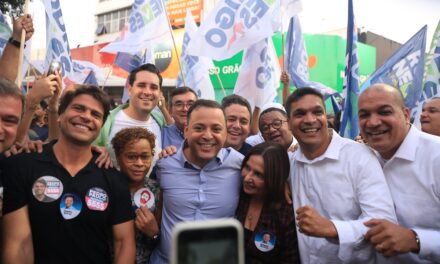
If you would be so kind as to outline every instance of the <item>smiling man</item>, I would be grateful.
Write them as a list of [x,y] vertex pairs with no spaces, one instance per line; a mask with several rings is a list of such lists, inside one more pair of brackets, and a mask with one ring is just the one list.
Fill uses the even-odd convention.
[[287,150],[295,145],[297,141],[289,128],[287,118],[287,114],[283,108],[277,107],[269,107],[261,112],[259,119],[259,127],[261,134],[265,141],[274,142],[280,144]]
[[420,118],[422,131],[433,135],[440,136],[440,97],[434,97],[428,101],[423,105],[422,112]]
[[291,187],[298,231],[298,240],[301,259],[301,263],[374,263],[376,258],[374,249],[370,244],[365,242],[364,237],[368,229],[363,223],[372,218],[380,218],[395,221],[396,218],[390,194],[380,165],[373,153],[365,146],[348,139],[341,138],[338,134],[328,127],[325,110],[324,100],[320,92],[311,88],[302,88],[297,90],[289,96],[286,102],[286,107],[289,117],[289,126],[299,145],[299,149],[292,154],[290,164]]
[[118,107],[110,112],[109,116],[101,131],[100,135],[95,142],[96,145],[107,147],[114,166],[117,164],[115,153],[111,145],[111,140],[118,132],[124,128],[133,127],[141,127],[147,129],[153,133],[156,137],[155,157],[153,161],[154,165],[162,148],[161,130],[165,122],[162,115],[155,108],[158,104],[159,100],[162,95],[161,89],[162,83],[162,77],[155,65],[149,63],[140,66],[132,71],[128,78],[128,91],[130,98],[129,102]]
[[366,237],[375,247],[377,251],[388,257],[395,256],[387,259],[387,263],[440,263],[440,138],[420,131],[410,124],[410,113],[399,90],[393,87],[383,84],[375,84],[364,91],[359,98],[359,124],[362,136],[376,152],[383,169],[396,209],[398,224],[378,218],[365,223],[370,229]]
[[[114,263],[134,263],[135,246],[134,241],[133,215],[127,183],[124,177],[113,169],[99,169],[95,163],[98,154],[92,152],[91,144],[97,136],[106,117],[110,106],[108,97],[96,87],[81,86],[74,91],[67,93],[62,97],[58,112],[59,118],[60,135],[58,140],[46,145],[42,153],[24,153],[8,158],[5,162],[3,173],[4,185],[4,209],[3,226],[4,234],[3,263],[108,263],[112,261],[109,252],[108,242],[113,240],[115,250]],[[63,202],[66,196],[74,197],[80,204],[76,206],[77,213],[73,215],[64,214]],[[51,199],[40,199],[40,193],[31,191],[34,185],[46,178],[46,194],[51,196]],[[96,198],[95,203],[85,203],[92,196]]]
[[158,161],[156,174],[159,181],[163,198],[163,206],[161,226],[160,245],[154,250],[150,260],[151,263],[168,263],[171,250],[171,233],[175,224],[182,221],[189,221],[233,217],[238,203],[241,182],[240,167],[243,156],[232,148],[223,148],[227,135],[225,117],[220,105],[216,101],[204,100],[197,100],[188,111],[188,124],[185,130],[185,140],[182,148],[174,155]]

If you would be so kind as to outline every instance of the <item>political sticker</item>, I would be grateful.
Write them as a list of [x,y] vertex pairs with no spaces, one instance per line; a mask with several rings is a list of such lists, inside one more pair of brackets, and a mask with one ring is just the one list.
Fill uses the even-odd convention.
[[108,196],[105,190],[104,190],[100,188],[94,187],[87,191],[87,193],[85,197],[85,201],[87,206],[90,210],[101,211],[107,210],[106,209],[108,205],[109,201],[109,200]]
[[74,218],[80,214],[82,208],[82,204],[81,199],[75,194],[71,193],[67,193],[65,194],[64,194],[60,202],[60,207],[61,215],[62,215],[64,219],[69,220]]
[[55,201],[60,197],[63,192],[63,185],[61,181],[55,177],[51,176],[42,176],[35,181],[32,188],[32,192],[35,199],[41,202],[47,203]]
[[275,246],[276,238],[274,234],[270,232],[266,231],[262,231],[264,232],[258,232],[255,236],[255,241],[254,239],[255,245],[260,251],[265,252],[271,251],[274,247]]
[[134,195],[134,201],[137,207],[146,206],[148,209],[153,210],[155,206],[155,202],[154,195],[148,188],[140,188]]

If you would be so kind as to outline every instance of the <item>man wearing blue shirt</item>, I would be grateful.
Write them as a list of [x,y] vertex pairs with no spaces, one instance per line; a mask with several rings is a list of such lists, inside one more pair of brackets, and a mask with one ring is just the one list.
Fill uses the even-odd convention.
[[184,140],[184,129],[187,124],[187,116],[188,110],[194,102],[198,99],[197,95],[191,88],[187,87],[178,87],[171,92],[170,99],[170,113],[175,123],[169,126],[165,126],[162,130],[162,147],[164,148],[173,145],[177,148],[179,148]]
[[222,148],[226,140],[227,133],[226,128],[225,116],[219,104],[210,100],[197,100],[188,111],[188,124],[185,130],[185,140],[183,145],[175,155],[159,161],[157,165],[157,174],[163,197],[163,206],[161,227],[160,244],[153,252],[150,261],[154,263],[168,263],[171,247],[171,233],[174,226],[177,222],[233,217],[238,202],[241,185],[240,167],[243,156],[232,148]]

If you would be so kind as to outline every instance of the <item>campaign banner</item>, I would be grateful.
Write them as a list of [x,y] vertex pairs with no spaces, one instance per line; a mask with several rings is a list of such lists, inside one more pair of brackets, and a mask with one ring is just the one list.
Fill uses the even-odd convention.
[[405,104],[411,111],[412,117],[415,112],[422,93],[425,51],[427,26],[426,25],[412,37],[389,58],[385,62],[382,66],[373,73],[363,84],[361,88],[361,91],[376,83],[383,83],[388,84],[400,90],[405,100]]
[[[214,65],[211,59],[206,57],[192,56],[187,53],[188,44],[197,30],[197,25],[189,9],[187,11],[185,26],[185,31],[183,39],[182,50],[180,60],[181,64],[181,68],[178,75],[177,83],[177,87],[183,86],[185,85],[193,89],[197,94],[199,98],[215,100],[215,93],[209,74],[209,70],[214,68]],[[185,84],[183,81],[184,78]]]
[[440,96],[440,20],[434,34],[429,52],[426,57],[425,62],[425,66],[424,81],[421,96],[417,104],[416,110],[411,114],[414,119],[414,123],[416,126],[420,126],[420,115],[422,111],[423,104],[430,99],[436,96]]
[[124,52],[132,54],[135,54],[139,52],[149,44],[147,43],[170,34],[169,29],[170,31],[168,20],[162,0],[135,0],[133,4],[129,19],[128,20],[128,26],[127,31],[123,37],[112,42],[100,50],[100,52],[106,52],[111,53]]
[[233,93],[240,95],[247,99],[251,105],[252,109],[255,106],[261,107],[267,103],[273,102],[277,94],[277,90],[280,85],[280,77],[281,71],[272,40],[271,38],[267,38],[253,45],[245,50],[241,67]]
[[217,60],[221,60],[229,58],[244,49],[260,41],[273,35],[274,31],[272,17],[273,19],[273,11],[277,6],[276,1],[264,0],[245,0],[241,1],[233,0],[223,0],[218,3],[207,17],[198,30],[189,44],[187,52],[191,55],[196,56],[205,56]]
[[74,70],[78,72],[82,72],[85,75],[89,75],[90,72],[93,72],[96,79],[101,82],[104,81],[105,78],[103,73],[100,67],[99,67],[95,64],[89,61],[79,60],[72,60]]
[[9,25],[6,20],[6,18],[1,12],[0,15],[0,56],[2,55],[4,48],[5,48],[12,33],[12,31]]
[[359,86],[359,61],[357,53],[357,29],[355,24],[353,8],[353,0],[348,0],[348,17],[347,36],[346,59],[345,74],[343,90],[343,94],[344,102],[342,112],[340,129],[339,132],[341,136],[353,139],[359,135],[358,112],[358,99],[360,91]]

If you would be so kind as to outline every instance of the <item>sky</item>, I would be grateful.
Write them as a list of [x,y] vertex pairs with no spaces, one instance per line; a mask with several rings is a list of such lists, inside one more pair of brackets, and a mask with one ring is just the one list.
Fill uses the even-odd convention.
[[[371,31],[402,44],[426,24],[428,24],[427,45],[428,51],[434,31],[440,18],[440,0],[354,0],[354,12],[357,26],[363,31]],[[347,16],[348,0],[302,0],[303,10],[299,15],[303,33],[317,34],[343,28],[347,26]],[[79,45],[84,46],[93,45],[94,33],[96,28],[94,15],[97,0],[60,0],[69,41],[71,49]],[[30,7],[30,11],[34,16],[34,26],[36,30],[32,45],[33,49],[45,48],[45,25],[44,8],[40,0],[34,0]]]

